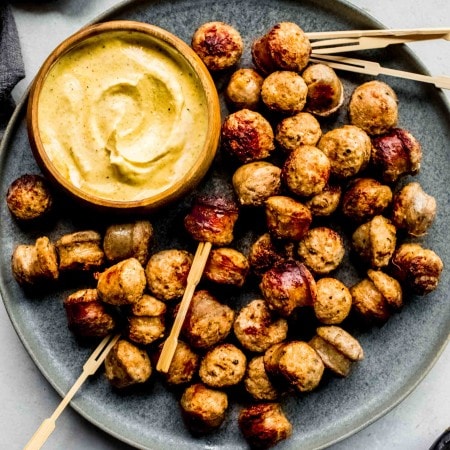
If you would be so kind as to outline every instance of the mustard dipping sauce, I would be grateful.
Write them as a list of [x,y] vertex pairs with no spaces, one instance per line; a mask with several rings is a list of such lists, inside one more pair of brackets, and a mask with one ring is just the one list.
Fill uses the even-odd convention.
[[91,37],[62,55],[51,68],[43,83],[38,102],[38,126],[41,140],[47,154],[58,171],[78,188],[101,198],[112,200],[135,201],[163,192],[185,175],[199,157],[207,137],[208,123],[207,101],[199,79],[187,61],[168,45],[141,32],[127,31],[111,31]]

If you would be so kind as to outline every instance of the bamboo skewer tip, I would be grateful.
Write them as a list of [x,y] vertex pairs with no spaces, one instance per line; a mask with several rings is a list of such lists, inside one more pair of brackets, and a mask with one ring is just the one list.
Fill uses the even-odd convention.
[[191,267],[188,277],[184,294],[181,301],[180,306],[169,336],[164,343],[163,347],[156,366],[157,371],[167,373],[170,367],[178,342],[178,338],[193,296],[196,287],[200,280],[210,252],[212,245],[210,242],[199,242]]
[[100,366],[114,345],[120,337],[120,333],[115,335],[109,335],[104,338],[96,348],[83,366],[83,370],[81,374],[61,401],[58,406],[50,417],[44,420],[25,446],[23,450],[39,450],[49,437],[56,427],[56,421],[86,379],[91,375],[93,375]]

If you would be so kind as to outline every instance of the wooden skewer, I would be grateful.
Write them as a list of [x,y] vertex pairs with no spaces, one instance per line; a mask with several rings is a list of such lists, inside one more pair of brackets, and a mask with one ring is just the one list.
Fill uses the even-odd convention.
[[24,448],[24,450],[39,450],[54,430],[56,426],[56,421],[88,376],[93,375],[102,363],[111,349],[120,337],[120,334],[114,335],[109,335],[103,339],[83,366],[83,371],[82,373],[60,403],[54,412],[49,418],[45,419]]
[[376,76],[382,74],[434,84],[436,87],[444,89],[450,89],[450,77],[446,76],[430,76],[394,69],[383,67],[377,62],[331,55],[321,55],[310,59],[311,62],[318,62],[326,64],[335,69],[348,71]]
[[190,303],[196,287],[200,280],[210,252],[212,245],[210,242],[202,242],[198,245],[187,280],[187,283],[183,297],[169,337],[166,340],[162,349],[156,368],[159,372],[167,373],[170,367],[177,345],[180,332],[190,305]]
[[306,33],[307,37],[311,40],[345,38],[357,38],[367,36],[388,36],[392,37],[397,36],[420,35],[434,34],[435,35],[440,34],[444,35],[450,33],[450,28],[417,28],[415,29],[385,29],[363,30],[349,30],[339,31],[317,32],[310,32]]
[[311,43],[313,50],[312,54],[329,54],[372,49],[383,48],[393,44],[400,44],[438,39],[450,40],[450,30],[448,33],[432,34],[416,34],[412,35],[383,37],[384,36],[366,36],[354,38],[343,38],[319,40]]

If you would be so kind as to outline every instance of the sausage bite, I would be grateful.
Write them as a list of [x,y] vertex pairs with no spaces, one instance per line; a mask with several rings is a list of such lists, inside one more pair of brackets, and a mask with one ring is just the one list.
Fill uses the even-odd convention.
[[34,245],[27,245],[21,244],[16,247],[12,255],[11,262],[12,272],[14,277],[19,284],[30,285],[41,283],[50,280],[55,280],[59,278],[58,258],[56,249],[54,245],[48,238],[44,236],[37,239]]
[[248,109],[242,109],[227,116],[224,121],[221,128],[221,144],[223,149],[242,163],[248,163],[254,161],[261,160],[269,157],[275,148],[274,141],[274,133],[272,127],[266,118],[259,113]]
[[200,57],[210,71],[218,71],[230,68],[236,64],[242,56],[243,48],[243,42],[240,33],[232,26],[223,22],[217,21],[205,23],[197,28],[193,35],[191,43],[192,48]]
[[131,306],[131,313],[128,317],[128,338],[133,342],[144,345],[148,345],[161,338],[164,336],[165,328],[165,321],[166,305],[162,302],[151,296],[144,294],[140,300]]
[[249,269],[249,264],[247,258],[240,252],[232,248],[227,248],[224,247],[212,250],[206,263],[203,275],[207,279],[216,283],[239,287],[242,287],[246,279]]
[[105,358],[105,373],[106,377],[112,385],[120,389],[129,387],[133,385],[145,383],[150,377],[152,373],[152,368],[150,360],[146,351],[123,339],[119,339]]
[[300,240],[310,227],[312,220],[312,215],[308,208],[303,204],[287,196],[272,196],[267,199],[265,209],[267,226],[271,235],[275,238],[280,239],[286,239],[296,241]]
[[367,222],[359,226],[352,235],[352,245],[357,254],[367,263],[373,268],[381,268],[387,266],[396,247],[396,229],[390,220],[380,215],[377,215]]
[[59,257],[59,267],[60,271],[78,270],[79,271],[89,271],[101,268],[105,260],[104,252],[101,246],[102,238],[98,232],[91,230],[86,230],[65,235],[58,239],[55,244]]
[[276,127],[275,138],[278,145],[285,151],[289,153],[301,145],[310,145],[315,146],[318,142],[322,134],[320,124],[312,114],[305,112],[300,112],[292,116],[287,117],[280,121]]
[[432,250],[424,247],[418,243],[403,243],[395,251],[391,261],[391,270],[394,277],[407,288],[419,295],[424,295],[436,289],[443,269],[443,263],[440,257]]
[[367,166],[370,160],[372,144],[370,139],[366,132],[355,126],[349,124],[329,131],[322,136],[318,144],[318,148],[326,154],[330,161],[331,167],[331,173],[339,179],[343,179],[351,177],[357,174]]
[[386,321],[394,311],[398,310],[402,305],[402,289],[400,283],[395,279],[381,271],[377,270],[368,270],[367,277],[360,281],[350,289],[353,307],[359,314],[362,317],[369,321]]
[[104,304],[99,299],[98,294],[96,289],[82,289],[71,294],[65,298],[63,303],[67,318],[69,328],[75,335],[85,337],[104,337],[114,329],[116,325],[114,318],[106,309]]
[[390,187],[382,184],[376,180],[371,178],[356,178],[351,181],[347,187],[343,195],[341,208],[344,215],[348,218],[357,222],[363,222],[368,220],[377,215],[381,214],[391,203],[393,195]]
[[340,281],[334,278],[327,277],[319,279],[316,283],[317,289],[317,295],[313,303],[314,312],[318,320],[323,323],[328,325],[341,323],[350,313],[352,305],[352,297],[348,288]]
[[231,343],[224,343],[218,345],[207,352],[200,363],[199,374],[200,378],[205,385],[215,388],[226,388],[238,384],[243,378],[245,374],[247,361],[243,352]]
[[[193,351],[189,345],[179,339],[169,368],[168,373],[162,373],[166,382],[170,385],[180,385],[189,383],[198,372],[199,364],[200,360],[198,355]],[[159,357],[163,347],[164,343],[161,343],[158,348],[157,356]]]
[[149,246],[153,236],[153,228],[150,222],[146,220],[139,220],[131,223],[124,223],[111,225],[107,229],[103,241],[103,247],[106,257],[109,262],[115,263],[127,258],[134,257],[143,265],[146,265],[149,255]]
[[256,161],[240,166],[232,176],[232,183],[239,202],[243,206],[262,206],[267,198],[274,195],[278,195],[281,190],[281,169],[271,163],[263,161]]
[[338,267],[344,258],[345,252],[344,242],[340,234],[328,227],[316,227],[310,229],[299,242],[298,253],[301,261],[315,274],[324,275],[330,273]]
[[170,249],[158,252],[151,256],[145,268],[145,272],[149,290],[159,299],[165,301],[170,301],[182,296],[186,287],[187,279],[193,260],[193,255],[184,250]]
[[342,105],[344,101],[344,89],[341,81],[337,76],[334,70],[325,64],[311,64],[302,72],[302,76],[306,83],[308,90],[305,110],[320,117],[327,117],[336,112]]
[[316,283],[309,270],[300,262],[293,260],[288,260],[277,264],[263,274],[261,281],[260,288],[262,293],[270,309],[278,313],[283,317],[288,317],[296,308],[306,306],[311,306],[315,300],[316,294]]
[[9,187],[6,196],[6,202],[9,210],[14,217],[22,221],[29,221],[42,218],[50,212],[53,204],[53,196],[45,179],[39,175],[25,174],[13,181]]
[[243,347],[249,351],[261,353],[266,351],[269,347],[286,339],[288,328],[286,320],[275,316],[263,299],[257,299],[252,301],[241,309],[237,315],[233,326],[234,332],[237,338]]
[[264,402],[249,406],[242,409],[239,415],[238,422],[240,430],[252,448],[257,448],[266,449],[274,446],[279,442],[289,437],[292,433],[292,425],[286,417],[278,403]]
[[293,150],[286,159],[282,169],[282,179],[291,192],[299,196],[307,197],[318,194],[324,189],[329,179],[331,166],[329,159],[321,150],[314,146],[302,145]]
[[322,191],[317,194],[312,196],[305,201],[305,206],[307,206],[311,212],[313,216],[321,217],[325,217],[329,216],[335,212],[339,206],[342,193],[342,189],[340,185],[334,184],[327,184]]
[[398,128],[394,128],[384,134],[373,138],[372,143],[371,163],[381,178],[384,183],[394,183],[401,177],[409,174],[414,175],[418,173],[420,169],[422,154],[421,145],[411,133],[403,129]]
[[376,80],[372,80],[357,87],[352,93],[349,104],[349,112],[350,122],[354,125],[362,129],[371,135],[378,135],[388,132],[392,127],[396,126],[398,119],[398,102],[397,95],[391,87],[382,81]]
[[268,376],[264,366],[264,356],[256,356],[248,364],[246,374],[244,380],[244,385],[247,392],[256,400],[263,400],[272,401],[277,399],[280,395],[279,391],[272,383]]
[[97,288],[100,299],[106,303],[118,306],[136,303],[143,295],[146,285],[145,271],[137,259],[133,258],[129,258],[110,267],[98,275]]
[[210,242],[215,245],[220,246],[224,246],[230,244],[233,239],[233,229],[238,217],[238,207],[234,201],[228,198],[211,196],[209,197],[201,197],[197,199],[191,210],[186,216],[184,220],[185,228],[192,238],[200,242]]
[[261,72],[267,74],[277,70],[287,70],[297,72],[301,72],[308,64],[312,48],[309,39],[301,28],[296,24],[292,22],[282,22],[275,25],[263,36],[254,41],[252,45],[252,58],[255,65]]
[[269,233],[264,233],[263,235],[259,236],[251,246],[249,253],[248,258],[252,272],[259,276],[260,276],[271,267],[277,263],[285,259],[285,252],[278,243],[274,242]]
[[405,230],[409,235],[418,237],[424,235],[432,224],[436,215],[436,201],[434,197],[425,192],[419,183],[415,182],[411,182],[406,185],[398,192],[394,195],[391,218],[394,225],[399,229]]
[[201,383],[196,383],[186,388],[180,400],[180,405],[184,421],[191,432],[195,434],[202,434],[210,432],[219,427],[224,421],[228,405],[228,398],[226,393],[213,389],[207,387]]
[[303,110],[306,103],[308,89],[306,83],[298,73],[284,70],[273,72],[264,79],[261,90],[261,97],[264,104],[272,111],[284,114],[295,114]]
[[359,361],[364,358],[364,353],[362,347],[356,339],[340,327],[335,326],[317,327],[316,334],[309,343],[316,351],[322,360],[326,368],[340,376],[346,376],[349,374],[352,362]]
[[292,341],[275,345],[272,351],[268,351],[264,356],[265,367],[269,374],[277,379],[283,380],[299,392],[309,392],[316,388],[320,382],[324,371],[324,366],[322,360],[316,352],[308,343],[301,341]]
[[235,110],[244,109],[256,110],[260,107],[261,101],[261,89],[264,79],[256,70],[249,68],[241,68],[234,72],[231,77],[225,91],[225,95],[227,100]]
[[229,306],[221,304],[215,297],[205,290],[195,291],[182,328],[182,333],[191,346],[195,348],[208,348],[220,342],[225,339],[231,330],[233,324],[235,313]]

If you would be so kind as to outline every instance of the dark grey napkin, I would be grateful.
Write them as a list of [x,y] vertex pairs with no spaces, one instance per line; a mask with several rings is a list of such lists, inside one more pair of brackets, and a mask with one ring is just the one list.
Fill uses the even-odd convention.
[[11,92],[14,87],[25,75],[23,62],[17,30],[11,8],[8,4],[0,5],[0,142],[6,126],[14,108],[14,102],[11,96]]

